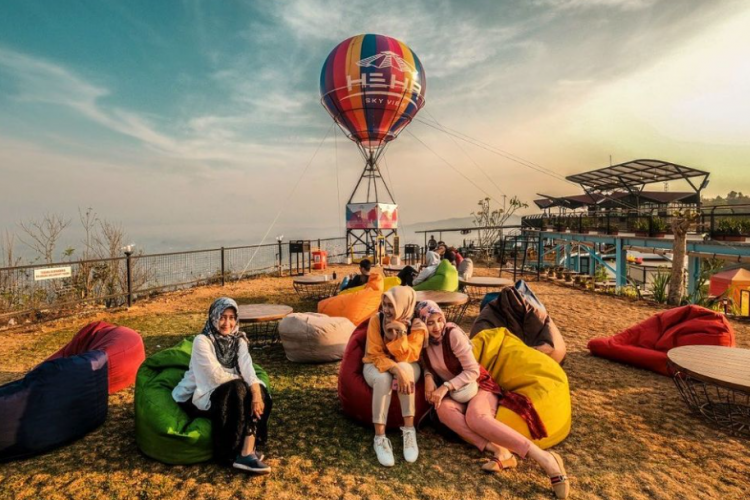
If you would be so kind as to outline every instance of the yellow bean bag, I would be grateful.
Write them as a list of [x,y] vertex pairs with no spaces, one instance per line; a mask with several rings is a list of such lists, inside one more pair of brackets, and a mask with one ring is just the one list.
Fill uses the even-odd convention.
[[[531,401],[545,426],[548,436],[534,443],[542,448],[548,448],[561,442],[569,434],[571,425],[571,404],[568,380],[564,371],[553,359],[537,350],[527,346],[504,327],[483,331],[471,340],[474,346],[473,353],[479,363],[486,368],[496,382],[504,389],[527,396]],[[497,420],[504,423],[525,436],[530,438],[528,427],[521,417],[507,408],[502,407],[502,402],[496,416]]]
[[319,302],[317,312],[335,317],[344,317],[349,319],[354,325],[358,325],[369,318],[378,311],[384,290],[384,280],[383,275],[376,273],[371,273],[369,280],[362,290],[354,293],[342,294],[323,300]]
[[[393,287],[401,285],[401,280],[397,277],[385,277],[384,280],[384,291],[387,291]],[[339,295],[343,295],[358,292],[364,289],[367,284],[356,287],[349,288],[339,292]]]

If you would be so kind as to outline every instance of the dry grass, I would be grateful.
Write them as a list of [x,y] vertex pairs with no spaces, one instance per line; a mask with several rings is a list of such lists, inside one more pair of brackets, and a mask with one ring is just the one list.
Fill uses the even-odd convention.
[[[270,498],[277,500],[292,498],[419,498],[442,499],[479,498],[551,498],[551,490],[539,469],[527,461],[516,470],[497,475],[485,475],[478,469],[483,460],[477,450],[428,430],[419,434],[420,460],[411,466],[400,460],[392,470],[378,466],[371,448],[371,432],[340,415],[336,391],[338,364],[312,366],[287,363],[280,346],[254,352],[254,358],[271,373],[275,401],[271,444],[266,453],[274,470],[269,477],[253,478],[209,463],[191,466],[167,466],[140,455],[134,440],[133,388],[110,397],[110,416],[101,428],[76,443],[33,459],[0,464],[0,498],[36,499],[83,498],[172,498],[177,499]],[[641,499],[741,499],[750,495],[750,440],[729,436],[688,414],[670,379],[590,356],[584,346],[590,338],[614,333],[656,312],[657,308],[541,282],[533,286],[560,327],[569,344],[569,358],[565,366],[570,380],[573,403],[573,431],[557,449],[567,460],[576,498]],[[288,303],[298,311],[313,310],[316,304],[297,300],[289,279],[264,278],[226,287],[208,287],[161,298],[114,315],[101,314],[99,318],[133,327],[143,334],[148,355],[201,329],[209,303],[219,295],[233,296],[241,303],[268,302]],[[84,324],[99,316],[44,325],[0,335],[0,384],[16,379],[66,342]],[[750,347],[750,326],[735,322],[740,347]],[[401,451],[397,433],[393,435],[396,452]],[[477,311],[472,310],[464,326],[469,326]]]

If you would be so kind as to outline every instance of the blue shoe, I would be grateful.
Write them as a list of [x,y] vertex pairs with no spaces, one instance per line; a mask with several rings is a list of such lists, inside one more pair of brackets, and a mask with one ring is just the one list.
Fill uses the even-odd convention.
[[259,457],[254,453],[251,454],[243,457],[239,453],[233,463],[233,467],[239,469],[259,474],[266,474],[271,471],[271,467],[260,460],[263,457]]

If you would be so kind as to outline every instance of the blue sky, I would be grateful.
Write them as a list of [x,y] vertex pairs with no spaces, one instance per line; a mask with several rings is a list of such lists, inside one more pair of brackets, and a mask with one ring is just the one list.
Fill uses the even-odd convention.
[[[0,23],[0,229],[17,231],[16,222],[53,211],[76,219],[78,207],[92,207],[105,218],[122,222],[134,240],[179,247],[257,240],[280,212],[274,233],[338,232],[342,207],[362,167],[354,145],[332,131],[306,169],[332,122],[318,101],[319,70],[327,54],[340,40],[365,31],[401,38],[421,57],[427,78],[427,105],[419,115],[541,165],[561,176],[619,161],[653,156],[712,171],[711,195],[750,186],[750,111],[746,91],[750,84],[748,57],[750,6],[742,1],[562,0],[437,2],[293,1],[263,2],[213,1],[4,1]],[[404,223],[469,215],[480,197],[516,194],[530,203],[536,193],[569,194],[575,187],[480,148],[461,143],[417,121],[407,129],[430,149],[405,132],[387,152],[388,169]],[[298,190],[288,196],[304,171]]]

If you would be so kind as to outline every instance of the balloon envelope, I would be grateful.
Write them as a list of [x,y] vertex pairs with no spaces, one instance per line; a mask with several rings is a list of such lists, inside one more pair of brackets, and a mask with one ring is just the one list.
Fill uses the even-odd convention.
[[331,51],[321,71],[320,89],[323,105],[350,138],[368,150],[375,150],[394,139],[424,105],[426,85],[424,70],[416,54],[404,43],[387,36],[371,34],[364,34],[352,37],[342,42]]

